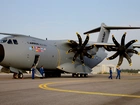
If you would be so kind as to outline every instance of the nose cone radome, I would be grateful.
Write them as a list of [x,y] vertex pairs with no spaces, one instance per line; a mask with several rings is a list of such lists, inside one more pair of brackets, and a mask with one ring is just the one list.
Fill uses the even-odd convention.
[[4,54],[4,49],[3,45],[0,44],[0,62],[2,62],[4,58],[5,52]]

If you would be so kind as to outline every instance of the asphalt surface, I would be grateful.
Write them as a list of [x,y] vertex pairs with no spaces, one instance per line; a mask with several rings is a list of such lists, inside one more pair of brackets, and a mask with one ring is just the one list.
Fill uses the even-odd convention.
[[113,79],[108,79],[108,74],[105,74],[89,75],[89,77],[85,78],[84,77],[80,78],[74,77],[74,78],[69,75],[62,75],[62,77],[56,78],[43,78],[45,79],[36,78],[33,80],[31,79],[31,75],[24,75],[24,79],[12,79],[12,74],[4,74],[0,73],[0,105],[140,105],[140,75],[133,75],[123,74],[122,73],[120,81],[119,79],[115,79],[115,74]]

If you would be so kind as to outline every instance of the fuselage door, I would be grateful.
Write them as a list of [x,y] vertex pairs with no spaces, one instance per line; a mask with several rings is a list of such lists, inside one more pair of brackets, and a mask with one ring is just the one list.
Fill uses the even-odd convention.
[[35,59],[34,60],[33,65],[37,66],[39,62],[39,59],[40,55],[35,55]]

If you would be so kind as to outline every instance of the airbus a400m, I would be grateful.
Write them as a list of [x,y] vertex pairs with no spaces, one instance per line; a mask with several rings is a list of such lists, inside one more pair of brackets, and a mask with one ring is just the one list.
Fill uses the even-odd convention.
[[[0,34],[7,35],[9,35],[1,39],[0,44],[0,63],[3,67],[2,71],[7,71],[9,70],[14,73],[13,76],[15,78],[23,78],[23,72],[28,71],[30,71],[31,68],[34,64],[36,68],[36,75],[37,73],[40,77],[41,76],[38,70],[43,64],[45,72],[45,77],[52,76],[56,76],[60,77],[62,72],[63,73],[71,73],[73,77],[74,76],[82,76],[86,77],[92,70],[92,68],[99,64],[102,61],[107,57],[107,52],[106,54],[105,50],[110,51],[116,51],[116,53],[110,57],[107,58],[111,60],[119,56],[119,60],[117,66],[121,65],[123,61],[123,57],[127,59],[129,64],[132,65],[131,56],[132,58],[133,53],[139,55],[138,51],[134,49],[140,47],[139,45],[136,45],[132,44],[138,41],[136,40],[132,40],[126,44],[125,45],[125,40],[126,32],[122,37],[120,45],[115,38],[116,37],[112,36],[112,39],[114,43],[111,44],[107,43],[109,38],[110,30],[121,29],[140,29],[140,27],[126,27],[106,26],[103,22],[100,27],[94,29],[83,33],[87,35],[85,40],[83,42],[81,37],[77,32],[78,41],[72,40],[46,40],[40,39],[26,35],[16,34],[4,33],[0,33]],[[91,41],[89,43],[89,34],[94,33],[99,31],[99,35],[96,43]]]

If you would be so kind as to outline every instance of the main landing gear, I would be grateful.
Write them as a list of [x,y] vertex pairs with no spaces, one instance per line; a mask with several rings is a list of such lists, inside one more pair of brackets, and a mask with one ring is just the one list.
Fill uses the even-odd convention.
[[88,74],[84,74],[76,73],[72,73],[72,77],[87,77]]
[[23,73],[19,72],[20,73],[13,73],[13,78],[16,79],[23,79]]

